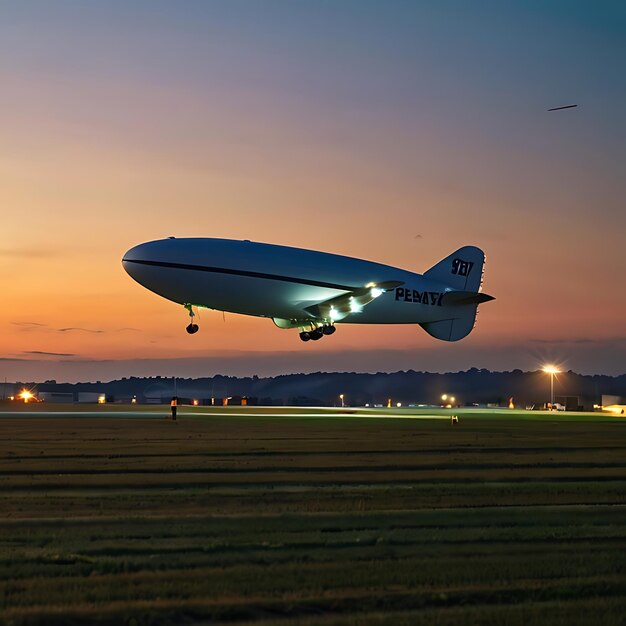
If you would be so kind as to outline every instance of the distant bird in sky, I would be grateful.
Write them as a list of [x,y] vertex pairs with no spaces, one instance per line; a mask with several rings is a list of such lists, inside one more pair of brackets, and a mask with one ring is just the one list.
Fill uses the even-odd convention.
[[575,104],[569,104],[571,105],[567,105],[551,108],[547,110],[549,111],[557,111],[565,109],[575,108],[579,105]]

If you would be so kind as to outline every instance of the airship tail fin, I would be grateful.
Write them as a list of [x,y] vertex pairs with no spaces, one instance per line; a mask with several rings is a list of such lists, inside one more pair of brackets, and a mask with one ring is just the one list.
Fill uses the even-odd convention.
[[441,261],[424,273],[424,277],[452,288],[444,297],[441,309],[444,319],[421,324],[422,328],[429,334],[438,339],[446,341],[457,341],[467,336],[474,328],[477,312],[478,304],[492,300],[491,296],[481,293],[483,279],[485,256],[482,250],[473,246],[466,246],[459,249]]
[[474,328],[477,310],[477,305],[466,305],[461,308],[460,306],[456,317],[438,321],[420,324],[420,325],[427,333],[436,338],[445,341],[457,341],[467,336]]
[[466,246],[457,250],[425,272],[424,277],[437,282],[442,283],[456,290],[476,292],[480,291],[482,283],[485,256],[482,250],[473,246]]

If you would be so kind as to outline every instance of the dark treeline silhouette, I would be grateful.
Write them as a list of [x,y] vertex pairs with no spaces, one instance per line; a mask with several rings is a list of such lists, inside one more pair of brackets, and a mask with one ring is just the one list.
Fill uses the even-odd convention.
[[[23,383],[28,386],[35,386],[39,392],[100,392],[115,400],[124,401],[136,396],[138,402],[168,400],[174,395],[184,398],[206,399],[242,396],[253,398],[260,404],[305,404],[336,405],[340,403],[339,395],[343,393],[346,405],[383,404],[389,399],[405,404],[440,404],[442,394],[454,395],[459,404],[486,403],[506,404],[511,396],[517,406],[534,404],[538,405],[550,400],[550,377],[542,371],[523,372],[519,370],[499,372],[473,368],[464,372],[442,373],[415,372],[411,370],[392,373],[328,373],[290,374],[264,378],[256,376],[243,378],[218,375],[212,377],[189,379],[166,377],[125,378],[108,382],[82,383],[71,384],[48,381],[41,383]],[[602,393],[626,397],[626,376],[582,375],[570,371],[559,374],[555,379],[555,396],[577,396],[586,408],[600,402]]]

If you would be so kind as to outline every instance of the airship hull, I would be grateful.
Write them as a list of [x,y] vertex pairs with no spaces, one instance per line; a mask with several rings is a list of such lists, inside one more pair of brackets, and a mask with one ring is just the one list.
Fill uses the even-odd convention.
[[[304,328],[308,325],[343,323],[379,324],[426,324],[449,318],[448,308],[458,314],[462,309],[475,310],[477,304],[470,296],[478,293],[482,280],[483,253],[478,248],[470,247],[461,248],[453,259],[445,260],[449,277],[443,272],[424,275],[360,259],[303,249],[245,241],[204,238],[170,238],[137,245],[124,255],[123,266],[133,279],[156,294],[183,305],[203,307],[247,315],[273,318],[279,326]],[[464,302],[460,299],[451,307],[451,292],[469,294]],[[466,277],[459,276],[458,267],[471,267]]]

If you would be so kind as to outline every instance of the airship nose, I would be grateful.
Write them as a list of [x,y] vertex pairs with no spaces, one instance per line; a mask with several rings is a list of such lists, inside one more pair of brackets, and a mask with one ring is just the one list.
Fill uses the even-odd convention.
[[174,264],[176,263],[178,250],[177,242],[170,238],[142,243],[128,250],[122,257],[122,265],[131,278],[151,291],[176,302],[186,301],[181,299],[181,281],[180,276],[172,274]]
[[133,271],[132,271],[136,264],[132,262],[138,259],[137,250],[143,246],[139,245],[141,246],[136,246],[128,250],[123,256],[122,260],[122,264],[126,272],[133,278]]
[[140,273],[143,273],[142,267],[154,260],[155,256],[155,242],[146,242],[138,245],[130,249],[123,255],[122,264],[126,272],[137,281]]

